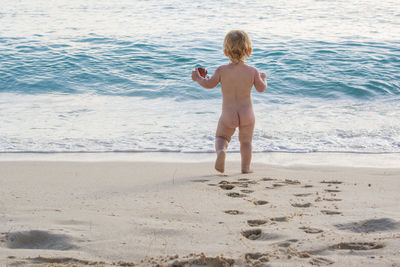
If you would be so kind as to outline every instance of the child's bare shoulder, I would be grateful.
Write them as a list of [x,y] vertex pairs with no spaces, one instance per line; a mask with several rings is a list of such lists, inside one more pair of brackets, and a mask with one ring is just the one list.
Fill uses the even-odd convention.
[[221,66],[217,67],[216,71],[222,71],[226,70],[226,69],[228,65],[219,65]]
[[245,66],[249,71],[254,72],[258,72],[258,69],[255,67],[249,65],[245,65]]

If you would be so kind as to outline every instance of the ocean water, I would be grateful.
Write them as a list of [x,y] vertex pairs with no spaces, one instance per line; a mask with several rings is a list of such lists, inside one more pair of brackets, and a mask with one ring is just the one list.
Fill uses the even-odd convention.
[[[229,63],[221,50],[225,33],[232,29],[245,29],[252,39],[254,52],[247,62],[268,74],[268,90],[264,93],[253,92],[256,123],[253,146],[255,152],[325,152],[400,153],[400,5],[395,1],[288,0],[284,1],[190,1],[122,0],[118,1],[92,0],[82,1],[2,0],[0,11],[0,152],[109,152],[113,151],[212,152],[216,127],[221,107],[220,87],[208,91],[191,81],[191,71],[198,66],[206,67],[211,74],[219,65]],[[239,151],[239,144],[234,136],[229,151]]]

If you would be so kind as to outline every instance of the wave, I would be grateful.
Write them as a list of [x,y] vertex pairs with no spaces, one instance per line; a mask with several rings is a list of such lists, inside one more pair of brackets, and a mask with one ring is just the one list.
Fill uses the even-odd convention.
[[[63,93],[68,94],[93,93],[101,95],[136,96],[150,98],[169,97],[182,101],[196,99],[215,99],[220,97],[219,90],[201,90],[190,78],[190,71],[196,66],[205,66],[212,73],[217,66],[226,63],[218,46],[213,46],[207,50],[190,46],[178,49],[176,43],[134,42],[103,37],[93,37],[70,41],[70,44],[51,44],[24,39],[3,38],[7,45],[7,49],[0,50],[0,92],[31,94]],[[294,40],[284,43],[263,42],[255,50],[248,63],[268,73],[269,94],[328,99],[342,99],[348,97],[358,99],[372,99],[379,97],[400,95],[400,66],[396,57],[400,52],[400,45],[395,42],[390,43],[350,42],[335,43],[301,40]],[[215,55],[206,62],[202,61],[201,56],[207,52]],[[256,99],[264,96],[255,95]]]

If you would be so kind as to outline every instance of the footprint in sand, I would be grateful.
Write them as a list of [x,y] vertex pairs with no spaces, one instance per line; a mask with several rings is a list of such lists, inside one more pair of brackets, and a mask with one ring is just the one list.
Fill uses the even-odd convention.
[[256,219],[254,220],[247,220],[248,225],[253,227],[256,226],[262,225],[267,223],[267,220],[261,219]]
[[286,248],[290,246],[292,244],[289,242],[284,242],[286,241],[282,242],[281,242],[277,244],[280,248],[281,247]]
[[[267,262],[269,261],[269,257],[270,255],[266,253],[265,254],[263,253],[256,252],[254,253],[246,253],[244,256],[245,259],[249,261],[251,261],[255,260],[259,262]],[[259,266],[265,266],[263,265],[256,265]]]
[[265,233],[263,233],[261,229],[258,228],[254,229],[242,230],[241,233],[243,236],[250,240],[273,240],[281,238],[281,236],[277,234]]
[[264,177],[266,178],[261,178],[260,181],[273,181],[278,179],[274,179],[269,177]]
[[306,208],[311,207],[311,203],[295,203],[291,204],[293,207]]
[[278,217],[270,218],[271,221],[278,222],[288,222],[288,217],[286,216],[281,216],[283,217]]
[[238,181],[250,181],[250,179],[246,178],[239,178]]
[[251,229],[249,230],[243,230],[241,233],[242,235],[248,239],[252,240],[256,240],[260,238],[262,234],[262,230],[260,229]]
[[29,231],[11,232],[6,234],[5,239],[5,244],[8,248],[13,249],[38,249],[45,250],[43,249],[56,250],[69,250],[77,247],[71,243],[73,240],[72,238],[66,235],[62,234],[54,234],[46,231],[34,230]]
[[282,247],[287,248],[287,247],[291,246],[292,243],[295,243],[299,241],[296,239],[288,239],[290,240],[283,241],[276,244],[277,245],[280,247]]
[[270,202],[262,200],[254,200],[256,201],[251,201],[256,205],[264,205]]
[[341,243],[334,245],[329,248],[334,249],[340,249],[359,250],[366,250],[379,249],[384,247],[385,246],[381,243],[373,242],[341,242]]
[[342,214],[341,212],[337,211],[325,210],[321,210],[322,213],[326,215],[337,215]]
[[236,215],[243,214],[243,212],[236,210],[227,210],[225,211],[224,212],[231,215]]
[[303,230],[305,233],[314,234],[320,233],[324,231],[323,230],[315,228],[307,227],[300,227],[299,229]]
[[[271,233],[266,233],[264,232],[260,229],[251,229],[249,230],[245,230],[241,232],[243,236],[245,236],[247,239],[261,241],[270,241],[275,240],[282,239],[282,235]],[[250,237],[246,237],[247,234]]]
[[230,184],[222,184],[219,186],[221,189],[228,190],[233,190],[231,189],[235,188],[235,186]]
[[230,182],[225,180],[223,180],[218,183],[219,184],[221,185],[230,184]]
[[285,184],[279,183],[274,183],[272,186],[275,188],[285,186]]
[[342,199],[334,198],[323,198],[324,201],[342,201]]
[[306,197],[312,195],[312,193],[300,193],[298,194],[294,194],[294,196],[299,197]]
[[244,180],[238,179],[238,181],[235,181],[231,183],[233,184],[258,184],[257,182],[249,179]]
[[239,191],[243,192],[241,193],[253,193],[254,191],[255,190],[243,189]]
[[342,224],[335,224],[334,226],[340,230],[346,230],[351,231],[357,233],[380,232],[387,231],[391,231],[400,229],[400,221],[395,220],[390,218],[381,218],[375,219],[376,218],[372,219],[364,220],[353,222]]
[[242,187],[247,188],[249,183],[247,182],[243,182],[238,181],[230,183],[239,186],[237,187]]
[[319,257],[315,257],[310,260],[310,264],[318,266],[329,265],[333,264],[335,262],[327,258]]
[[282,182],[286,184],[293,185],[301,184],[298,180],[294,180],[286,179]]
[[321,182],[321,183],[330,184],[342,184],[343,182],[335,180],[328,181],[324,180],[322,181]]
[[325,189],[326,192],[333,193],[342,192],[340,190],[334,189]]
[[248,195],[238,193],[236,192],[230,192],[232,193],[227,193],[227,196],[235,198],[240,198],[245,197]]
[[314,186],[312,185],[307,185],[309,184],[302,186],[305,188],[310,188]]

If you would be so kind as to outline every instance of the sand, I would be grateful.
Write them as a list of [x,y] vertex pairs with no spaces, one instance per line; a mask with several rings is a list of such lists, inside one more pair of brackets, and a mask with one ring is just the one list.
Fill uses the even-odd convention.
[[81,161],[0,161],[0,266],[86,266],[269,266],[400,266],[400,168],[357,168],[333,166],[314,166],[300,165],[286,166],[255,164],[253,174],[239,174],[239,162],[228,162],[226,168],[230,172],[225,175],[218,175],[212,162],[189,163],[175,162],[137,162],[111,161],[93,162]]

